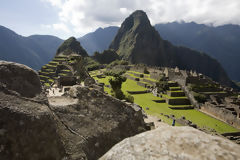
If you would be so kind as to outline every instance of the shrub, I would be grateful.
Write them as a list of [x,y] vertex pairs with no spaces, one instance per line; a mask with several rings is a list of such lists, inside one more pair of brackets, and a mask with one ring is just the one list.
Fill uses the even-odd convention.
[[196,100],[200,103],[204,103],[208,100],[207,99],[206,95],[194,92],[193,91],[193,95]]
[[160,80],[156,83],[156,87],[157,87],[159,92],[161,92],[165,91],[169,89],[168,82],[164,80],[160,79],[162,80]]
[[127,93],[125,96],[125,99],[129,102],[134,103],[134,97],[130,94]]
[[111,71],[106,71],[103,73],[107,76],[114,76],[115,77],[120,76],[126,72],[125,70],[109,70]]
[[123,77],[119,75],[115,76],[114,75],[114,79],[111,78],[109,81],[110,84],[112,88],[113,92],[113,96],[119,99],[124,99],[125,97],[121,89],[122,83],[126,81],[126,77]]
[[140,79],[139,78],[135,78],[135,81],[140,81]]

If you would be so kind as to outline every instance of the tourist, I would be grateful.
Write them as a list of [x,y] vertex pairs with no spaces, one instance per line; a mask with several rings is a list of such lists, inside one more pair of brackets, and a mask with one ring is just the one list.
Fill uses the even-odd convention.
[[173,126],[175,126],[175,119],[173,119],[172,127]]

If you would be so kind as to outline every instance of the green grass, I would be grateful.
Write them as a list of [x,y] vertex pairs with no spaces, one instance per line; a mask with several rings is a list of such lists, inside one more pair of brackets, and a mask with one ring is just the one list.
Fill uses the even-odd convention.
[[57,66],[56,65],[46,64],[47,67],[52,67],[56,68]]
[[40,75],[38,76],[41,78],[48,78],[46,79],[50,78],[48,76]]
[[[172,119],[164,116],[165,115],[173,115],[177,118],[179,118],[183,116],[187,118],[186,119],[191,121],[196,124],[200,127],[203,128],[207,128],[214,129],[219,133],[231,132],[235,132],[239,131],[239,130],[223,122],[203,113],[194,109],[188,110],[176,110],[170,109],[168,104],[166,103],[157,103],[151,100],[159,100],[163,99],[159,97],[155,97],[152,93],[147,93],[145,94],[136,94],[132,95],[134,98],[134,103],[138,104],[139,105],[144,109],[147,114],[153,115],[158,117],[170,125],[172,124]],[[136,81],[135,81],[128,79],[122,85],[122,90],[125,94],[128,91],[141,91],[146,90],[145,88],[137,85]],[[109,84],[108,80],[112,77],[109,76],[104,77],[106,78],[99,79],[96,77],[93,78],[97,80],[101,83]],[[110,94],[111,89],[106,87],[103,87],[105,91]],[[168,98],[173,98],[166,95],[162,95]],[[177,126],[180,126],[180,124],[176,123]],[[146,110],[146,107],[150,108],[148,109],[150,110]],[[188,97],[179,97],[181,98],[186,98]],[[164,115],[161,115],[162,112]]]
[[126,93],[128,92],[126,91],[144,91],[147,89],[143,87],[138,85],[137,84],[134,80],[127,79],[126,82],[125,81],[122,85],[122,91]]
[[48,83],[44,83],[45,86],[50,87],[50,84]]
[[[164,118],[163,120],[167,123],[171,125],[172,121],[173,120],[170,120],[166,121],[166,117],[159,114],[161,113],[169,115],[175,115],[176,118],[180,118],[182,116],[186,117],[187,120],[190,120],[194,123],[201,127],[205,127],[215,129],[218,133],[233,132],[240,131],[235,128],[225,123],[207,115],[199,111],[193,109],[191,110],[174,110],[170,109],[168,104],[164,103],[156,103],[151,100],[158,98],[154,96],[150,93],[146,93],[148,94],[141,94],[133,95],[134,97],[134,102],[139,105],[149,114],[157,116],[160,118]],[[150,108],[148,109],[150,110],[146,110],[146,107]]]

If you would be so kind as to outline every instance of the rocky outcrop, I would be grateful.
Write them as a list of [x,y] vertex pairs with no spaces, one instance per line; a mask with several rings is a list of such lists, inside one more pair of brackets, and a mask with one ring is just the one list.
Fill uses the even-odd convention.
[[72,158],[79,159],[83,157],[87,159],[96,159],[103,155],[107,151],[115,144],[123,139],[127,137],[132,136],[145,130],[145,124],[143,120],[142,114],[136,111],[129,105],[123,102],[105,94],[97,90],[86,87],[74,86],[70,89],[69,94],[72,99],[78,99],[78,103],[74,105],[69,105],[61,107],[55,104],[52,108],[54,112],[62,121],[67,126],[73,131],[73,133],[69,132],[67,133],[66,137],[74,136],[74,139],[66,139],[65,143],[68,147]]
[[0,61],[0,82],[4,84],[10,90],[12,90],[18,92],[21,96],[28,97],[33,97],[40,93],[42,89],[41,90],[41,85],[40,80],[38,76],[37,72],[36,72],[30,68],[22,64],[15,63],[11,62],[4,61]]
[[47,105],[47,99],[42,94],[42,97],[36,97],[33,99],[24,98],[20,96],[15,92],[9,90],[0,84],[0,150],[0,160],[28,160],[33,159],[37,160],[48,159],[54,159],[58,160],[62,159],[66,155],[65,150],[63,146],[59,132],[60,123],[55,118],[52,113],[49,109]]
[[110,44],[109,48],[114,50],[118,53],[121,58],[128,60],[133,63],[142,63],[153,66],[162,66],[175,68],[177,65],[181,69],[191,70],[195,70],[200,73],[202,73],[225,85],[232,86],[233,84],[220,64],[214,59],[205,54],[190,49],[185,47],[180,47],[172,45],[170,42],[163,40],[155,29],[151,25],[146,13],[140,10],[136,10],[138,11],[133,12],[129,17],[125,19],[112,43]]
[[[7,89],[8,85],[0,82],[0,159],[23,160],[35,160],[50,159],[63,160],[96,159],[100,157],[110,149],[115,144],[125,138],[139,133],[145,131],[145,124],[141,113],[135,110],[129,105],[116,99],[106,95],[102,92],[88,87],[73,86],[66,96],[56,97],[51,97],[47,100],[46,94],[41,93],[34,97],[24,97],[16,91]],[[18,78],[13,75],[9,78],[15,79]],[[4,78],[1,75],[0,79]],[[30,79],[35,78],[30,76]]]
[[66,55],[75,54],[83,56],[88,56],[87,52],[83,49],[79,41],[75,40],[77,39],[73,37],[68,38],[70,39],[65,40],[57,50],[56,55]]
[[100,160],[106,160],[119,159],[117,160],[134,159],[142,160],[149,159],[166,159],[170,160],[174,159],[183,160],[201,160],[203,159],[208,160],[212,159],[231,160],[235,160],[240,159],[240,153],[239,155],[240,146],[226,139],[216,136],[212,136],[198,130],[194,129],[190,127],[177,127],[165,126],[161,126],[154,130],[142,133],[133,137],[125,139],[116,145],[102,157],[101,156]]

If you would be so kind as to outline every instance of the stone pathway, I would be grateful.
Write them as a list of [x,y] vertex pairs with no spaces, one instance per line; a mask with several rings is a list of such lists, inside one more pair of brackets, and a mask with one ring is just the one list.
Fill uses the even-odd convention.
[[78,99],[74,99],[69,97],[61,96],[57,96],[59,97],[51,96],[53,97],[48,97],[49,104],[52,106],[59,106],[57,107],[62,106],[64,106],[76,104],[78,103]]
[[64,91],[59,88],[52,88],[48,89],[48,97],[57,96],[62,96],[64,93]]
[[157,128],[161,126],[170,126],[166,123],[158,121],[159,119],[160,118],[151,115],[147,115],[147,116],[148,117],[143,120],[147,123],[153,122],[155,126],[155,128]]

